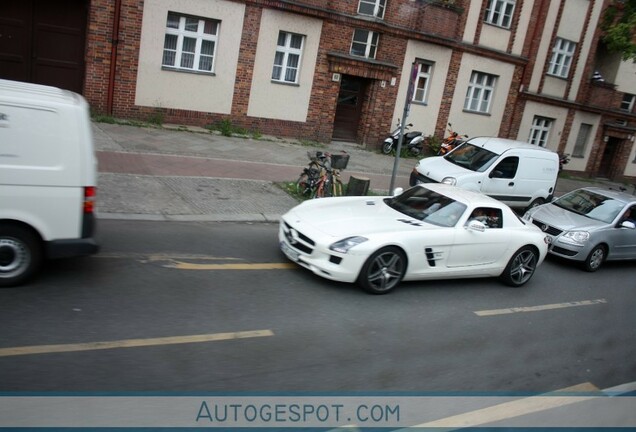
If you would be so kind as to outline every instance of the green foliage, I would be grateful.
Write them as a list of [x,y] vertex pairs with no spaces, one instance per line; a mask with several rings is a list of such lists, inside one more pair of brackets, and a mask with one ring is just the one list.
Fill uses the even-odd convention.
[[117,123],[117,120],[111,116],[98,114],[92,116],[93,121],[100,123],[115,124]]
[[607,8],[601,26],[605,33],[602,39],[610,52],[620,53],[623,60],[633,59],[636,60],[636,0],[628,0],[624,1],[616,1]]
[[154,112],[148,116],[147,121],[150,124],[158,126],[162,126],[164,122],[165,116],[163,112],[161,111],[156,111]]

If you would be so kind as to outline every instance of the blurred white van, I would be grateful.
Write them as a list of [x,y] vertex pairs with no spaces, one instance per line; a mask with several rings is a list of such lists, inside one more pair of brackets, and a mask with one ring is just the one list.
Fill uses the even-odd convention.
[[476,137],[468,140],[444,156],[426,158],[419,161],[411,173],[410,180],[411,186],[420,183],[444,183],[483,193],[501,201],[514,208],[525,208],[537,206],[551,200],[555,191],[559,168],[558,154],[544,148],[515,140],[487,137]]
[[94,213],[97,173],[88,104],[81,95],[57,88],[0,79],[0,287],[13,286],[23,283],[35,273],[44,259],[76,256],[96,253],[99,247],[93,237],[95,230],[95,217]]

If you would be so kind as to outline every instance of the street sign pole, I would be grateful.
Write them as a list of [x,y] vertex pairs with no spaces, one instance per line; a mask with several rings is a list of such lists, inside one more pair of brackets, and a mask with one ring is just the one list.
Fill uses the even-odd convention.
[[418,72],[418,63],[413,62],[410,75],[407,93],[404,105],[404,109],[400,126],[400,133],[397,145],[396,153],[393,170],[390,182],[389,194],[393,194],[394,187],[398,169],[405,128],[410,109],[410,103],[413,97],[414,87]]

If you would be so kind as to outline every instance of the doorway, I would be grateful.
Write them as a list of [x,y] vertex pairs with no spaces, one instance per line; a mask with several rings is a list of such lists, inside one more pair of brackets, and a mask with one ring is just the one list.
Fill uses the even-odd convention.
[[333,140],[356,141],[358,128],[362,110],[362,106],[367,85],[367,80],[357,77],[346,75],[341,76],[341,83],[337,103],[334,123]]
[[0,5],[0,78],[55,86],[81,93],[84,79],[84,60],[88,11],[88,0],[1,0]]
[[599,168],[597,176],[604,178],[611,178],[614,167],[613,164],[616,158],[618,151],[620,147],[621,139],[613,137],[609,137],[604,149]]

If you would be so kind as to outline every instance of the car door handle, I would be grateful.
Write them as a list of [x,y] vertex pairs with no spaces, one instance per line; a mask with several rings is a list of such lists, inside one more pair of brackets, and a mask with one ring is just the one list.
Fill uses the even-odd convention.
[[507,185],[510,186],[514,186],[514,182],[511,182]]

